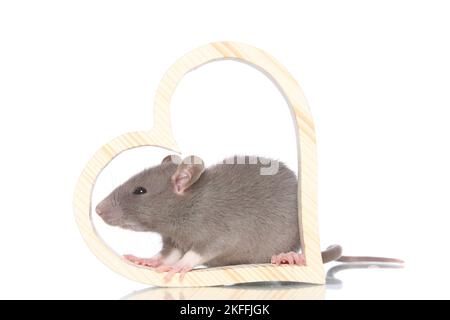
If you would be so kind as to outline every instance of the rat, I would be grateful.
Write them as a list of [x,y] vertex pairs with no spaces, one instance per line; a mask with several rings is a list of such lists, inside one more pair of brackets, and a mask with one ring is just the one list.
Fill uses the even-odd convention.
[[[181,281],[187,272],[200,265],[211,267],[231,265],[264,263],[306,265],[305,257],[300,251],[300,242],[297,193],[298,181],[295,173],[280,161],[259,157],[234,156],[207,168],[198,156],[189,156],[182,160],[179,156],[169,155],[162,160],[161,164],[147,169],[135,175],[114,190],[96,206],[96,213],[109,225],[140,232],[158,232],[162,238],[162,250],[151,258],[140,258],[133,255],[124,255],[124,258],[138,265],[155,268],[157,272],[167,272],[164,279],[168,281],[179,272]],[[322,252],[322,259],[324,263],[332,261],[351,262],[383,262],[402,263],[402,260],[387,258],[342,256],[342,247],[335,245]]]

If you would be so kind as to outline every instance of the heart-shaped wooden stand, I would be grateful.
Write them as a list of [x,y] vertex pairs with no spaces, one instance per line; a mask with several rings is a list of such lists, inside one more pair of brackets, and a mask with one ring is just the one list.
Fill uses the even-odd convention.
[[[285,68],[269,55],[261,50],[244,44],[231,42],[217,42],[195,49],[178,60],[164,75],[156,93],[154,111],[154,128],[148,131],[126,133],[116,138],[99,149],[88,163],[82,173],[77,184],[74,197],[75,217],[82,235],[91,250],[99,259],[113,270],[133,280],[156,286],[206,286],[227,285],[239,283],[269,281],[290,281],[323,284],[325,277],[320,250],[316,211],[316,149],[314,125],[306,100],[298,84]],[[230,59],[246,63],[260,70],[274,82],[284,96],[290,108],[297,131],[297,143],[299,182],[298,196],[301,245],[306,258],[306,266],[299,266],[262,264],[231,266],[195,270],[188,273],[181,283],[177,276],[167,283],[163,279],[164,274],[157,273],[150,268],[138,266],[127,261],[111,249],[98,235],[93,225],[91,213],[91,197],[96,178],[109,162],[123,151],[140,146],[158,146],[179,153],[179,148],[172,133],[170,117],[170,101],[176,87],[185,74],[209,62]]]

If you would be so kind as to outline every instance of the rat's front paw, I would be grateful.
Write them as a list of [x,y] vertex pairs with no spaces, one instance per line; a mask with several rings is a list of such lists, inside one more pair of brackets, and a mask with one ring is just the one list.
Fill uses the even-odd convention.
[[153,257],[149,258],[140,258],[133,255],[124,255],[124,258],[131,262],[132,262],[136,264],[148,267],[157,267],[161,265],[162,264],[162,260],[160,255],[157,255]]
[[180,263],[176,263],[176,264],[172,266],[168,265],[162,265],[157,268],[156,269],[157,272],[167,272],[167,273],[164,277],[165,282],[169,282],[172,279],[175,274],[179,273],[179,277],[180,283],[184,278],[185,274],[193,269],[193,266]]

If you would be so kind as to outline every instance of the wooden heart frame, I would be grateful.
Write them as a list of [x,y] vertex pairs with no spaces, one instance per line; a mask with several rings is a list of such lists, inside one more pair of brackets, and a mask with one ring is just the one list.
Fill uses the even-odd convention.
[[[314,124],[305,98],[300,87],[287,70],[272,57],[263,51],[248,45],[232,42],[215,42],[195,49],[178,60],[166,73],[160,83],[156,93],[154,109],[154,126],[152,130],[126,133],[114,139],[99,149],[85,167],[78,181],[74,196],[74,205],[75,217],[81,233],[88,246],[101,261],[113,270],[129,279],[156,286],[205,286],[228,285],[240,283],[268,281],[289,281],[324,284],[325,277],[320,248],[317,219],[316,186],[316,146]],[[97,233],[93,224],[91,209],[92,193],[97,177],[110,161],[122,152],[132,148],[144,146],[158,146],[180,154],[180,150],[172,132],[170,113],[170,101],[176,87],[185,74],[207,63],[226,59],[230,59],[249,64],[268,76],[278,88],[285,98],[290,108],[297,134],[297,145],[299,182],[298,195],[299,225],[301,237],[301,247],[306,259],[306,266],[260,264],[242,265],[200,269],[189,272],[181,282],[177,276],[167,283],[163,279],[164,275],[151,269],[133,264],[112,250]]]

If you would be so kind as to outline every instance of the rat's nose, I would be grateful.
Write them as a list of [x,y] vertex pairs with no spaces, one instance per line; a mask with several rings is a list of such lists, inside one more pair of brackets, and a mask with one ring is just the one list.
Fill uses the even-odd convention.
[[101,216],[104,212],[100,206],[101,205],[98,205],[95,210],[98,215]]

